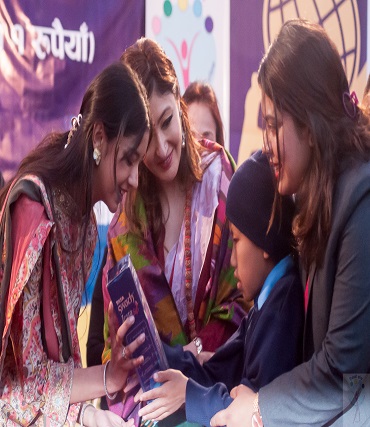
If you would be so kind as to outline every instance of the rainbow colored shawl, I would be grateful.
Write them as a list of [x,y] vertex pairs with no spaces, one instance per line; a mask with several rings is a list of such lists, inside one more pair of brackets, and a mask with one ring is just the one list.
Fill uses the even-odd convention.
[[[213,351],[227,340],[239,325],[241,320],[246,315],[246,306],[239,291],[236,287],[236,281],[233,275],[234,270],[230,265],[232,242],[229,229],[229,224],[226,218],[226,196],[230,180],[235,170],[235,165],[232,159],[220,145],[204,139],[202,143],[209,151],[202,159],[202,164],[209,164],[219,155],[221,168],[212,179],[219,180],[218,204],[214,217],[212,232],[198,285],[194,306],[197,333],[203,339],[203,347],[209,351]],[[129,252],[153,315],[158,330],[163,340],[171,345],[179,344],[184,345],[190,341],[187,335],[187,325],[182,324],[170,287],[158,258],[151,235],[145,242],[136,236],[128,230],[124,211],[116,214],[112,221],[108,231],[108,254],[103,276],[103,290],[105,309],[105,339],[108,334],[107,309],[110,299],[106,287],[106,279],[108,270],[120,259]],[[146,223],[146,214],[142,201],[138,209],[142,218]],[[103,352],[103,361],[109,359],[110,355],[109,343]],[[202,182],[194,185],[203,185]]]

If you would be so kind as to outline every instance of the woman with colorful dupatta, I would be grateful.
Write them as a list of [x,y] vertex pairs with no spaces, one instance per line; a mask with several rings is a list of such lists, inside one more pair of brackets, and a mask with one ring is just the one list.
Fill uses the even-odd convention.
[[[142,362],[143,358],[127,359],[121,342],[131,322],[126,322],[116,331],[114,324],[114,315],[112,310],[109,321],[112,346],[112,357],[109,364],[82,369],[77,329],[77,324],[84,285],[90,269],[97,233],[93,205],[100,200],[104,201],[112,212],[116,210],[125,192],[138,185],[138,166],[148,148],[149,134],[148,105],[144,88],[129,68],[118,62],[108,67],[93,80],[84,96],[79,115],[72,120],[72,129],[68,132],[50,134],[23,160],[15,176],[0,193],[1,212],[0,245],[2,259],[0,269],[0,331],[2,336],[0,351],[0,425],[5,426],[74,426],[77,421],[85,427],[132,426],[133,420],[126,422],[112,412],[99,410],[84,402],[106,394],[110,396],[123,387],[129,371]],[[142,336],[125,353],[131,353],[144,341]]]
[[[153,130],[149,149],[140,167],[138,189],[127,194],[124,209],[118,212],[112,220],[108,233],[108,253],[103,275],[103,291],[106,311],[110,300],[106,287],[107,271],[126,254],[130,254],[153,315],[159,333],[163,340],[171,345],[180,344],[195,354],[206,358],[230,337],[239,325],[246,312],[246,306],[237,287],[230,261],[232,244],[225,212],[226,195],[234,167],[233,161],[219,144],[206,140],[199,142],[194,139],[188,121],[186,106],[180,95],[178,80],[172,63],[155,41],[143,37],[123,53],[121,60],[135,71],[146,88]],[[109,359],[109,342],[108,340],[102,359]]]

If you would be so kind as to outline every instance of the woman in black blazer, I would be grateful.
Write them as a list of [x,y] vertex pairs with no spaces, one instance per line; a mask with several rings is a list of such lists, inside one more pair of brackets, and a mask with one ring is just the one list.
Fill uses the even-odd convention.
[[258,426],[329,426],[337,421],[342,425],[350,425],[351,410],[362,409],[362,425],[368,425],[363,417],[370,416],[370,397],[367,391],[367,375],[370,371],[370,341],[369,337],[370,313],[370,145],[369,118],[365,108],[359,105],[355,93],[351,93],[338,51],[321,26],[302,20],[293,20],[285,23],[260,64],[258,79],[262,94],[262,114],[265,122],[264,147],[275,173],[277,190],[281,194],[295,194],[299,212],[292,224],[304,271],[304,279],[306,314],[304,340],[304,363],[279,377],[256,393],[244,386],[239,386],[232,391],[234,400],[228,408],[217,413],[211,421],[212,426],[251,426],[253,413]]

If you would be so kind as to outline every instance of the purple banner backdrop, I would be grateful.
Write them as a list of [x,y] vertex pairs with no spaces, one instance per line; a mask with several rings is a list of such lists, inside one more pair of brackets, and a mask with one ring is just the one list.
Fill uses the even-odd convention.
[[77,114],[85,90],[92,78],[107,65],[120,57],[122,51],[144,33],[144,0],[108,0],[102,1],[80,0],[47,1],[43,0],[0,0],[0,168],[6,180],[12,175],[19,162],[42,137],[51,130],[65,130],[69,128],[71,117]]
[[340,54],[350,83],[351,89],[356,91],[361,100],[367,79],[367,0],[250,0],[231,0],[230,53],[230,151],[239,164],[254,150],[261,147],[262,135],[260,114],[259,110],[260,94],[256,80],[259,63],[268,46],[285,20],[299,17],[309,19],[322,25],[336,44]]

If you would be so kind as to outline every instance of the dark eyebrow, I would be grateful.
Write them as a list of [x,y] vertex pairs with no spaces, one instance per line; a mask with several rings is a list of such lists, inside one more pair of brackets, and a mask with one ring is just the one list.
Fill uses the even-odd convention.
[[169,106],[166,108],[165,109],[160,116],[158,120],[158,122],[160,122],[164,116],[167,112],[167,111],[171,109],[171,107]]
[[269,115],[263,116],[264,120],[277,120],[276,116],[274,116],[270,114]]
[[134,156],[139,156],[139,154],[137,148],[138,147],[131,147],[131,148],[127,150],[124,154],[125,159],[126,158],[130,158]]

